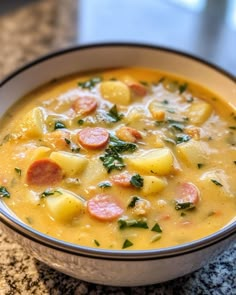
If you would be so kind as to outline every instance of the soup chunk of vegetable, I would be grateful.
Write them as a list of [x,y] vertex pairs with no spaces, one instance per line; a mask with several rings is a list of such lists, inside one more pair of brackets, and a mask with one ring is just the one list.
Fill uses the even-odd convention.
[[0,137],[1,141],[0,150],[1,165],[0,178],[0,197],[15,213],[22,220],[43,233],[60,239],[81,245],[109,249],[150,249],[174,246],[204,237],[213,233],[235,219],[236,205],[236,188],[234,179],[236,171],[236,111],[215,94],[189,81],[150,69],[136,68],[123,68],[91,73],[74,75],[43,86],[29,94],[12,107],[1,121]]

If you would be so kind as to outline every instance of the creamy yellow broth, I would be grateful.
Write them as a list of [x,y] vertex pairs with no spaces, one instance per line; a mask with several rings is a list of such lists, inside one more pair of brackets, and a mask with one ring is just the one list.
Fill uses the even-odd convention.
[[[201,238],[215,232],[233,220],[236,212],[236,111],[211,92],[183,79],[179,79],[168,74],[141,68],[122,68],[81,75],[77,75],[51,82],[26,96],[10,109],[1,121],[0,137],[1,141],[0,152],[1,165],[0,176],[0,196],[18,217],[33,228],[53,237],[81,245],[110,249],[149,249],[173,246]],[[106,212],[104,218],[94,215],[88,207],[97,195],[112,197],[120,211],[114,210],[117,215],[107,218],[110,213]],[[86,146],[80,138],[81,131],[87,128],[101,127],[108,132],[110,138],[99,147]],[[47,173],[38,164],[43,159],[55,163],[58,170],[50,176],[47,184],[37,183],[40,177],[34,176],[35,169],[39,169],[42,174]],[[117,151],[121,160],[113,162],[108,170],[106,151],[117,145],[117,138],[120,144],[131,147],[128,151]],[[75,105],[75,101],[82,97],[91,97],[96,103],[95,107],[84,113]],[[114,176],[127,173],[125,185],[117,182]]]

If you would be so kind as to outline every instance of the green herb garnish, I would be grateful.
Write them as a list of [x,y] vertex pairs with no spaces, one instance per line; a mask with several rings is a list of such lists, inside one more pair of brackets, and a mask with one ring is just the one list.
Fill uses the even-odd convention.
[[236,130],[236,126],[229,126],[229,129],[234,130]]
[[223,185],[221,183],[214,179],[211,179],[212,182],[216,185],[222,187]]
[[198,169],[200,169],[205,165],[202,163],[198,163],[197,165]]
[[80,119],[77,121],[78,125],[83,125],[84,124],[84,120],[82,119]]
[[179,87],[179,93],[182,94],[185,90],[186,92],[186,90],[188,86],[188,84],[186,83],[182,84],[180,84]]
[[121,120],[124,116],[123,114],[119,114],[117,108],[116,104],[115,106],[114,104],[113,106],[109,111],[107,114],[112,120],[113,122],[117,122]]
[[120,229],[133,228],[139,228],[148,229],[148,226],[146,221],[144,220],[140,220],[130,219],[132,220],[119,219],[118,221],[119,227]]
[[94,242],[96,245],[97,246],[98,246],[99,248],[100,244],[95,238]]
[[130,208],[134,208],[136,204],[140,199],[141,198],[137,196],[133,196],[130,202],[127,207]]
[[65,142],[69,145],[71,142],[69,139],[65,138],[64,137]]
[[62,129],[66,128],[65,124],[59,121],[56,121],[54,125],[54,130],[58,129]]
[[195,208],[195,205],[193,203],[189,202],[179,203],[181,202],[176,201],[175,208],[177,210],[187,210]]
[[7,187],[1,186],[0,187],[0,198],[6,197],[4,198],[10,198],[10,194],[6,188]]
[[176,144],[178,144],[189,141],[191,138],[189,135],[185,134],[178,134],[176,137]]
[[20,177],[22,173],[22,170],[20,168],[16,167],[15,166],[15,171]]
[[134,244],[132,242],[127,239],[126,239],[123,244],[122,249],[124,249],[132,246]]
[[44,198],[55,194],[63,194],[59,191],[57,190],[53,190],[49,189],[47,190],[46,190],[42,193],[40,194],[40,198]]
[[156,224],[152,227],[151,231],[154,231],[158,233],[162,233],[162,229],[160,227],[158,223],[154,223]]
[[136,174],[132,176],[130,182],[134,187],[139,188],[143,187],[144,179],[138,174]]
[[103,80],[102,79],[101,77],[94,77],[90,79],[82,82],[78,82],[78,86],[82,88],[83,89],[90,89],[90,90],[94,87]]
[[112,187],[112,185],[109,181],[105,181],[100,183],[99,182],[98,187],[103,188],[107,188]]

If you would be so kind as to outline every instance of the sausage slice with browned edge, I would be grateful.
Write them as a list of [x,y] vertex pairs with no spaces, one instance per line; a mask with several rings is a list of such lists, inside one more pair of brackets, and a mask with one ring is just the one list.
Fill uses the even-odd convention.
[[54,185],[58,183],[62,180],[63,176],[63,173],[61,167],[56,163],[51,160],[46,158],[47,159],[40,159],[33,162],[30,166],[27,171],[26,180],[27,184],[32,185]]
[[102,221],[111,221],[116,219],[121,216],[124,211],[124,209],[120,206],[118,202],[113,196],[106,194],[98,194],[87,202],[87,208],[90,215],[95,218]]
[[132,175],[126,172],[123,173],[114,175],[110,177],[110,178],[113,183],[122,187],[132,187],[131,180]]
[[198,188],[193,184],[189,182],[185,182],[181,184],[180,184],[178,188],[177,189],[177,193],[176,191],[177,196],[175,199],[177,202],[181,204],[186,203],[190,203],[194,205],[195,205],[199,202],[200,196]]
[[86,148],[91,149],[96,149],[103,148],[108,143],[109,137],[109,133],[105,128],[95,127],[89,127],[82,129],[78,134],[78,140],[81,145]]
[[91,96],[80,96],[82,97],[78,97],[72,104],[72,107],[76,113],[77,113],[81,115],[87,115],[93,112],[97,107],[97,103],[96,98],[95,98]]

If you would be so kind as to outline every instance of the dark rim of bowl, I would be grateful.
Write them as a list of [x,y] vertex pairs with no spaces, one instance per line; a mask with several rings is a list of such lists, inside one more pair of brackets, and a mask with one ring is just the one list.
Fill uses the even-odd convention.
[[[161,259],[179,256],[184,254],[188,254],[205,249],[231,237],[232,239],[236,232],[236,220],[215,233],[198,240],[176,246],[150,250],[118,250],[100,249],[89,247],[81,246],[53,238],[35,230],[28,226],[18,219],[14,217],[7,212],[0,210],[0,221],[9,228],[25,238],[42,245],[68,254],[104,259],[117,260],[138,260]],[[5,84],[16,76],[32,67],[49,59],[76,51],[87,50],[92,48],[109,47],[133,47],[142,49],[142,48],[167,52],[180,56],[184,56],[207,66],[227,77],[235,83],[235,77],[221,68],[211,63],[193,55],[178,50],[150,44],[132,43],[121,43],[117,42],[113,43],[108,43],[98,43],[69,47],[43,56],[21,67],[4,78],[0,83],[0,87],[3,87]]]

